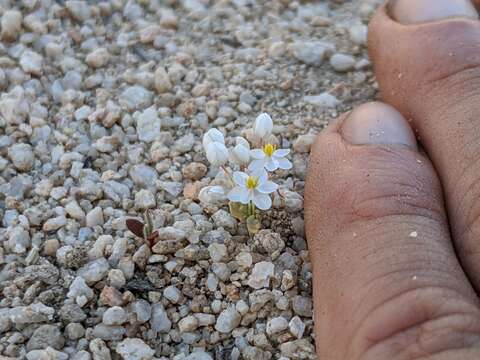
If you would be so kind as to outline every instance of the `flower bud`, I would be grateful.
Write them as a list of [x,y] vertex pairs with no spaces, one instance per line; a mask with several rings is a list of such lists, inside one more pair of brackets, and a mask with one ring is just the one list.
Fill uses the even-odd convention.
[[218,130],[218,129],[214,128],[208,131],[208,132],[204,134],[203,139],[203,145],[205,150],[207,149],[208,145],[214,142],[218,142],[222,144],[224,144],[225,143],[223,134]]
[[236,145],[243,145],[245,148],[250,149],[250,145],[249,142],[243,137],[239,136],[235,138],[236,142]]
[[254,134],[258,137],[262,139],[264,139],[271,135],[273,128],[273,122],[270,116],[266,113],[261,113],[256,119],[254,125]]
[[208,160],[213,166],[218,167],[223,165],[228,162],[229,154],[228,150],[225,146],[225,145],[219,142],[212,142],[206,146],[206,156]]
[[250,159],[250,150],[242,144],[238,144],[231,150],[230,157],[233,162],[239,165],[243,165],[248,164],[248,163]]

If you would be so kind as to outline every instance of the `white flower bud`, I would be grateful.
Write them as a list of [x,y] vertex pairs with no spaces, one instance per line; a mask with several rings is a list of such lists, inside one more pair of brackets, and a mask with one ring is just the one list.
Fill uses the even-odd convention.
[[226,149],[225,145],[219,142],[211,142],[206,148],[206,156],[208,160],[213,166],[218,167],[223,165],[227,163],[229,157],[229,153],[227,147]]
[[208,145],[214,142],[218,142],[222,144],[224,144],[225,143],[223,134],[218,130],[218,129],[214,128],[208,131],[208,132],[204,134],[203,139],[203,145],[205,150],[207,149]]
[[250,150],[242,144],[238,144],[231,150],[230,157],[232,161],[233,162],[239,165],[244,165],[249,163],[250,157]]
[[240,136],[239,136],[235,138],[236,142],[236,145],[243,145],[245,148],[250,149],[250,145],[248,141],[244,138]]
[[256,119],[254,125],[254,134],[258,137],[262,139],[264,139],[271,135],[273,128],[273,122],[270,116],[266,113],[261,113]]

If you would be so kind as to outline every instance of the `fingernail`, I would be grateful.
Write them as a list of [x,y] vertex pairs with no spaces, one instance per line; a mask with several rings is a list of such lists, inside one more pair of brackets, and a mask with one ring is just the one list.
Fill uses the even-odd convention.
[[478,13],[470,0],[391,0],[388,6],[390,14],[395,20],[404,24],[410,24],[428,22],[439,20],[451,17],[464,17],[478,19]]
[[342,124],[341,133],[344,139],[348,142],[355,145],[363,145],[367,144],[380,145],[404,145],[416,150],[417,148],[417,142],[414,134],[410,126],[403,116],[394,108],[386,104],[378,102],[372,102],[360,106],[351,112]]

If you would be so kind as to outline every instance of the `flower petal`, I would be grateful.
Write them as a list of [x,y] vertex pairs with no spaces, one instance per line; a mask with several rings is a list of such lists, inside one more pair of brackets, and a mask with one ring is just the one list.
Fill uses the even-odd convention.
[[223,165],[228,161],[229,155],[228,149],[225,146],[225,145],[219,142],[212,142],[207,146],[206,151],[206,156],[208,160],[213,166],[218,166],[216,167]]
[[267,181],[257,187],[258,192],[265,194],[269,194],[276,191],[278,189],[278,185],[275,183],[271,181]]
[[269,136],[272,132],[273,126],[273,122],[271,117],[266,113],[262,113],[256,118],[253,129],[254,129],[254,134],[259,137],[261,138],[265,138]]
[[281,169],[288,170],[292,168],[293,166],[291,162],[287,159],[283,158],[278,159],[277,157],[278,167]]
[[279,166],[278,163],[277,159],[276,159],[272,157],[269,161],[265,163],[265,168],[269,171],[273,171],[277,170]]
[[262,149],[255,149],[253,150],[251,150],[250,153],[251,157],[255,159],[264,159],[266,156]]
[[250,159],[250,153],[249,149],[244,146],[240,144],[237,144],[231,151],[231,158],[235,161],[232,161],[240,165],[248,163]]
[[273,154],[274,157],[283,157],[287,156],[290,152],[290,149],[280,149],[276,150]]
[[218,129],[214,128],[212,128],[206,133],[205,134],[203,138],[203,145],[205,149],[206,149],[209,144],[213,142],[219,142],[223,144],[225,143],[223,133],[221,133]]
[[261,210],[269,210],[272,205],[272,201],[269,195],[264,194],[257,192],[255,192],[254,196],[253,201],[256,207]]
[[246,188],[246,184],[248,179],[248,175],[246,173],[238,171],[237,171],[233,173],[233,178],[236,184],[240,186],[241,187]]
[[263,168],[257,171],[253,172],[252,171],[252,176],[255,176],[257,179],[258,177],[258,185],[260,185],[264,183],[268,180],[268,175],[267,171]]
[[236,145],[242,145],[248,149],[250,150],[250,145],[248,141],[244,138],[240,136],[236,137]]
[[247,204],[249,201],[249,190],[245,188],[238,187],[234,187],[228,194],[227,197],[230,201],[235,202],[239,202],[243,204]]
[[250,164],[248,168],[250,172],[254,173],[260,171],[264,169],[265,161],[263,160],[253,160]]

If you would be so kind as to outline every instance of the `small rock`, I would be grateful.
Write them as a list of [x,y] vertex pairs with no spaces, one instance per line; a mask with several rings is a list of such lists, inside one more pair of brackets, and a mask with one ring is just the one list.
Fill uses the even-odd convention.
[[94,297],[94,293],[92,289],[87,285],[83,277],[79,276],[77,276],[71,284],[68,292],[67,295],[68,298],[76,299],[77,297],[84,296],[88,299],[92,299]]
[[128,360],[150,360],[156,352],[152,349],[139,338],[128,338],[117,344],[116,351],[123,359]]
[[108,274],[107,280],[110,285],[115,288],[119,288],[123,287],[126,283],[125,275],[124,274],[121,270],[117,269],[111,269]]
[[223,262],[227,260],[228,260],[228,252],[227,247],[223,244],[214,243],[210,245],[209,245],[208,249],[210,256],[213,262]]
[[160,240],[152,247],[152,251],[157,254],[165,255],[169,254],[173,254],[183,247],[183,245],[181,241],[173,240]]
[[334,46],[331,44],[319,41],[298,41],[292,44],[292,52],[294,57],[298,60],[306,64],[310,65],[319,66],[323,61],[326,57],[332,54],[334,50]]
[[181,333],[187,332],[191,332],[197,329],[199,325],[198,319],[195,316],[191,315],[182,319],[178,322],[178,326]]
[[52,218],[46,221],[43,226],[43,231],[48,232],[57,230],[67,224],[67,219],[63,216],[57,216],[59,217]]
[[186,360],[213,360],[212,356],[211,355],[207,353],[202,351],[197,351],[199,352],[194,352],[189,355],[184,359]]
[[299,316],[294,316],[290,321],[288,327],[289,325],[289,330],[291,334],[300,339],[302,338],[305,330],[305,325]]
[[31,147],[29,144],[19,143],[21,144],[15,144],[8,149],[8,154],[13,164],[18,170],[23,171],[27,171],[31,170],[34,164],[35,157]]
[[65,5],[68,11],[72,17],[76,20],[81,22],[85,21],[89,19],[91,15],[91,11],[89,5],[85,1],[77,0],[69,0],[65,2]]
[[338,72],[346,72],[352,70],[354,67],[356,62],[354,58],[351,56],[343,54],[336,54],[331,57],[330,62],[331,66]]
[[51,347],[47,347],[46,349],[42,350],[33,350],[26,354],[26,359],[29,360],[66,360],[69,358],[68,354],[56,350]]
[[225,228],[228,232],[235,233],[237,228],[237,220],[228,212],[222,209],[221,209],[211,216],[216,226]]
[[41,75],[43,71],[43,57],[39,54],[33,51],[27,50],[22,55],[19,63],[23,70],[28,73],[35,75]]
[[288,358],[293,359],[302,359],[313,360],[317,359],[314,345],[306,339],[300,339],[289,342],[284,343],[279,346],[282,355]]
[[215,327],[216,330],[222,333],[231,333],[233,329],[234,329],[240,324],[241,320],[241,316],[239,312],[235,308],[235,306],[231,305],[221,312],[217,320]]
[[274,275],[274,268],[275,268],[274,264],[270,262],[263,261],[256,264],[255,265],[249,278],[248,283],[249,286],[255,289],[268,288],[270,284],[270,280]]
[[10,10],[4,9],[7,10],[3,14],[1,18],[1,32],[0,34],[2,38],[8,41],[13,41],[20,35],[22,28],[22,12],[15,10]]
[[29,340],[26,346],[27,351],[39,349],[44,349],[49,346],[55,349],[59,350],[63,348],[65,341],[60,330],[57,326],[51,325],[42,325],[35,330]]
[[201,189],[199,193],[198,198],[200,202],[206,205],[219,206],[226,202],[227,199],[225,191],[221,186],[208,186]]
[[137,322],[142,324],[145,323],[150,320],[152,312],[151,304],[146,301],[147,300],[139,299],[132,304],[132,311],[136,316]]
[[4,316],[8,317],[11,321],[17,325],[37,323],[46,322],[52,320],[55,310],[41,303],[36,303],[29,306],[22,306],[11,308],[0,309],[0,318],[4,317]]
[[193,162],[183,167],[182,172],[183,176],[188,179],[193,180],[199,180],[205,176],[207,172],[207,168],[204,164],[196,162]]
[[279,41],[271,44],[269,48],[268,53],[269,57],[273,58],[274,59],[279,59],[283,57],[286,51],[286,46],[284,42],[283,41]]
[[311,147],[314,143],[318,135],[310,133],[308,134],[300,135],[295,141],[293,145],[293,148],[295,152],[300,153],[306,153],[310,152]]
[[102,320],[104,324],[109,325],[121,325],[127,321],[127,315],[124,309],[118,306],[114,306],[106,310],[103,316]]
[[88,65],[94,68],[99,68],[105,66],[108,62],[110,58],[110,55],[107,49],[103,48],[97,48],[92,52],[87,55],[86,60],[85,60]]
[[215,316],[211,314],[201,313],[196,313],[193,315],[197,318],[198,322],[198,326],[202,327],[209,326],[215,324]]
[[164,333],[168,333],[171,329],[172,324],[168,317],[168,316],[162,304],[157,303],[152,306],[152,316],[150,321],[152,329],[156,332]]
[[98,338],[92,340],[89,345],[89,349],[90,351],[93,355],[93,359],[96,360],[110,360],[111,358],[110,351],[109,349],[103,340],[102,340]]
[[156,111],[155,107],[151,107],[140,113],[136,112],[134,115],[134,119],[136,120],[136,127],[139,140],[149,143],[154,141],[160,136],[161,122]]
[[107,286],[105,287],[104,287],[100,295],[100,300],[103,304],[111,306],[119,306],[123,304],[123,297],[121,292],[113,287]]
[[65,333],[67,337],[71,340],[77,340],[81,338],[85,335],[85,330],[83,326],[81,324],[77,323],[69,323],[65,328]]
[[137,185],[141,187],[145,187],[147,188],[154,187],[158,177],[157,171],[153,168],[143,164],[133,165],[129,172],[133,182]]
[[285,318],[280,316],[281,317],[276,317],[271,319],[267,322],[266,331],[267,334],[271,336],[272,335],[279,333],[285,330],[289,327],[289,323],[288,322]]
[[152,92],[149,91],[143,87],[138,85],[134,85],[136,86],[131,86],[125,89],[121,94],[119,99],[119,103],[129,111],[136,110],[140,110],[148,107],[152,104],[153,96]]
[[313,313],[312,308],[312,302],[311,298],[298,295],[292,298],[292,307],[295,313],[300,316],[305,317],[312,317]]
[[262,229],[255,235],[254,240],[259,242],[262,246],[265,251],[269,254],[278,253],[285,248],[285,243],[279,234],[271,231],[272,230]]
[[92,335],[106,341],[118,341],[122,339],[125,334],[126,331],[124,327],[120,326],[109,326],[102,323],[97,325],[93,328]]
[[64,304],[61,308],[59,312],[60,317],[61,319],[64,323],[68,323],[72,322],[73,323],[77,322],[78,323],[84,321],[87,317],[87,316],[80,306],[77,304],[73,303],[71,304]]
[[86,216],[84,211],[83,210],[75,200],[71,200],[65,207],[65,210],[70,217],[79,221],[83,222]]
[[181,297],[181,292],[174,286],[172,285],[165,288],[163,294],[165,298],[174,304],[178,303]]
[[351,37],[352,42],[358,45],[366,45],[367,41],[367,37],[368,29],[366,25],[362,24],[358,24],[358,25],[351,26],[349,29],[350,39]]
[[156,70],[154,76],[155,89],[156,89],[159,94],[162,94],[170,91],[173,87],[169,77],[165,69],[161,66],[159,66]]
[[86,226],[89,227],[93,227],[99,225],[103,225],[104,223],[103,210],[101,207],[95,207],[87,213],[86,218]]
[[312,105],[316,106],[320,108],[334,108],[341,103],[336,97],[332,95],[327,92],[325,92],[318,95],[312,96],[304,96],[304,101]]
[[104,258],[101,258],[90,262],[85,265],[77,271],[77,275],[83,278],[87,284],[91,285],[103,279],[107,275],[110,268],[108,261]]
[[23,228],[19,226],[14,226],[8,233],[8,244],[12,252],[19,254],[25,253],[31,244],[31,240],[29,232]]
[[147,209],[156,207],[156,202],[155,197],[149,190],[142,189],[135,194],[135,208],[143,210]]
[[250,311],[252,312],[256,312],[266,305],[266,304],[271,301],[275,299],[271,291],[266,289],[262,289],[254,292],[249,295]]

